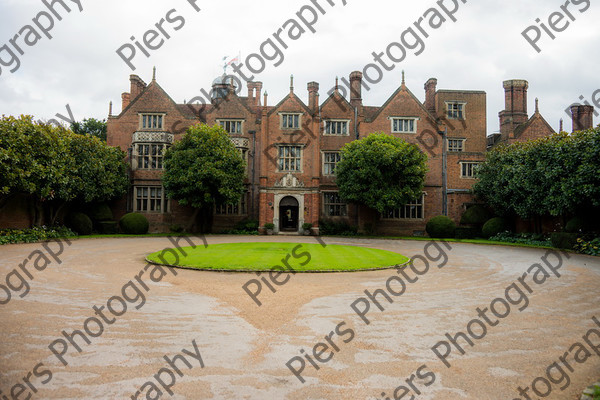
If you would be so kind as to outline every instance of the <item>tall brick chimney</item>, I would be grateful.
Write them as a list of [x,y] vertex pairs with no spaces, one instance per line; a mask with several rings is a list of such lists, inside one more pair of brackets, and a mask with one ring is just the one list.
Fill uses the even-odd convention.
[[258,81],[259,82],[255,82],[256,94],[255,92],[256,106],[261,106],[261,95],[263,84],[262,82]]
[[251,106],[255,105],[255,82],[249,81],[247,82],[248,96],[247,94],[248,100],[248,104]]
[[436,107],[435,98],[437,83],[437,79],[431,78],[424,84],[425,94],[425,103],[424,105],[427,110],[434,115],[436,114]]
[[573,132],[577,131],[590,129],[593,128],[593,119],[594,107],[590,105],[575,105],[571,107],[572,123],[572,128]]
[[350,74],[350,103],[355,107],[362,105],[362,81],[363,75],[361,71],[355,71]]
[[508,138],[514,131],[516,127],[527,122],[528,121],[527,106],[527,98],[528,82],[525,80],[508,80],[503,82],[503,86],[505,91],[505,110],[499,113],[500,123],[500,131],[503,139]]
[[130,75],[130,81],[131,85],[130,92],[130,100],[132,101],[136,99],[146,87],[146,84],[139,76],[135,75]]
[[122,111],[126,109],[130,103],[130,93],[122,93],[121,98],[122,96]]
[[308,83],[307,86],[308,91],[309,95],[309,104],[308,106],[311,111],[311,112],[316,113],[318,110],[319,103],[318,105],[319,93],[318,94],[319,89],[319,83],[313,81]]

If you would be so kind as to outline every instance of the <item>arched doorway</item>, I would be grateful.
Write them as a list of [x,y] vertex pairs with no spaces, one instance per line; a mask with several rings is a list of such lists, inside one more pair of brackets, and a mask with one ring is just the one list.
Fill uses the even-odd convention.
[[294,232],[298,231],[299,203],[293,196],[287,196],[282,198],[279,205],[279,213],[280,231]]

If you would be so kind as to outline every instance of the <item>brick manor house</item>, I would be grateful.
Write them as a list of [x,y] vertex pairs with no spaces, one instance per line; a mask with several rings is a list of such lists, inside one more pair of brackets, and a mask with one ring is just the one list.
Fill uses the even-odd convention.
[[[457,222],[468,205],[475,202],[470,190],[475,180],[473,171],[485,158],[487,148],[503,141],[522,141],[554,133],[537,109],[530,119],[527,113],[527,81],[513,80],[504,82],[506,108],[500,114],[501,133],[486,137],[486,93],[482,91],[437,89],[437,80],[432,78],[425,83],[425,102],[420,102],[403,81],[382,106],[363,105],[361,72],[351,72],[349,100],[343,96],[344,88],[337,88],[321,102],[318,82],[308,82],[308,105],[295,93],[292,78],[289,93],[275,105],[269,105],[268,96],[261,82],[247,82],[247,97],[240,96],[233,79],[224,75],[213,81],[210,104],[176,104],[154,78],[148,85],[137,75],[130,75],[130,92],[122,94],[122,110],[118,116],[109,112],[107,138],[108,145],[118,146],[128,154],[131,184],[128,195],[113,204],[115,218],[132,211],[144,214],[150,222],[152,231],[168,231],[172,225],[186,226],[194,211],[168,199],[161,184],[164,150],[184,134],[187,127],[199,123],[222,125],[247,163],[246,192],[238,204],[218,204],[214,209],[213,232],[220,232],[245,219],[258,219],[261,227],[273,222],[276,232],[298,232],[304,222],[312,223],[317,233],[319,219],[342,220],[352,225],[371,227],[378,234],[422,235],[428,218],[445,213]],[[403,207],[380,214],[364,207],[346,203],[339,197],[335,181],[335,167],[340,158],[340,149],[347,143],[365,137],[372,132],[383,132],[417,144],[428,157],[428,171],[422,196]],[[573,108],[580,122],[591,127],[591,112],[587,106]]]

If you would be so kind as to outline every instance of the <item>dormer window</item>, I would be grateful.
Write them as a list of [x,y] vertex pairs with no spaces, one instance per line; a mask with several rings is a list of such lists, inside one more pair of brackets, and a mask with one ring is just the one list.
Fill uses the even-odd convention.
[[391,133],[416,133],[417,129],[417,118],[402,117],[398,118],[390,118],[391,122]]
[[140,114],[140,129],[145,130],[163,130],[164,114]]
[[226,131],[230,134],[242,134],[243,132],[242,124],[243,120],[218,120],[219,125]]
[[302,114],[292,113],[284,113],[282,114],[281,115],[281,128],[284,129],[299,129],[300,127],[300,115]]

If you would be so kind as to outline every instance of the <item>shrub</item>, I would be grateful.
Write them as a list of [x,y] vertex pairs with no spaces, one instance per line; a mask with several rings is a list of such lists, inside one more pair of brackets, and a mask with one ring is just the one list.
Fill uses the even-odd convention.
[[446,216],[437,216],[432,218],[427,222],[426,226],[426,230],[428,234],[431,238],[453,238],[455,234],[456,226],[454,222],[450,218]]
[[482,225],[492,217],[491,213],[483,206],[479,205],[475,205],[468,208],[463,214],[460,221],[461,224],[476,225]]
[[460,239],[473,239],[479,236],[480,236],[480,230],[476,228],[468,227],[460,227],[460,226],[455,228],[455,238]]
[[108,221],[113,220],[113,214],[110,208],[107,203],[97,203],[90,206],[88,210],[88,214],[90,218],[93,222]]
[[577,234],[575,233],[559,232],[555,232],[551,234],[551,242],[553,247],[561,249],[565,249],[570,250],[574,249],[574,248],[577,243]]
[[590,241],[587,241],[581,238],[578,238],[574,247],[574,248],[578,253],[596,256],[600,256],[600,237],[594,239]]
[[493,241],[513,243],[521,244],[525,244],[537,246],[545,246],[550,247],[552,245],[549,239],[542,234],[532,233],[524,233],[514,234],[510,232],[502,232],[498,234],[489,238],[489,240]]
[[77,236],[71,229],[63,226],[51,227],[41,226],[43,227],[36,227],[29,229],[4,229],[0,230],[0,245],[12,243],[27,243],[38,242],[53,239]]
[[582,232],[584,229],[585,224],[583,220],[579,217],[574,217],[567,222],[565,226],[565,232],[573,233]]
[[302,225],[302,229],[306,231],[311,229],[312,228],[312,224],[310,223],[303,223]]
[[101,221],[97,223],[99,232],[102,234],[114,234],[118,233],[118,223],[115,221]]
[[149,224],[147,219],[144,215],[137,213],[129,213],[120,218],[119,225],[122,231],[127,234],[146,234],[149,228]]
[[324,220],[319,220],[319,231],[321,235],[331,235],[350,236],[354,236],[358,235],[358,227],[351,225],[344,221]]
[[184,231],[184,227],[178,224],[174,224],[169,227],[170,231],[176,233],[180,233]]
[[258,220],[249,219],[245,219],[238,222],[233,230],[229,231],[234,232],[238,234],[252,234],[258,231],[259,224]]
[[264,226],[265,229],[270,230],[274,229],[275,225],[272,223],[266,223]]
[[499,217],[496,217],[489,220],[483,225],[482,229],[482,233],[483,237],[488,238],[495,236],[502,232],[506,231],[507,225],[504,219]]
[[93,226],[92,221],[86,214],[79,212],[74,212],[69,214],[66,221],[67,226],[80,235],[91,235]]

